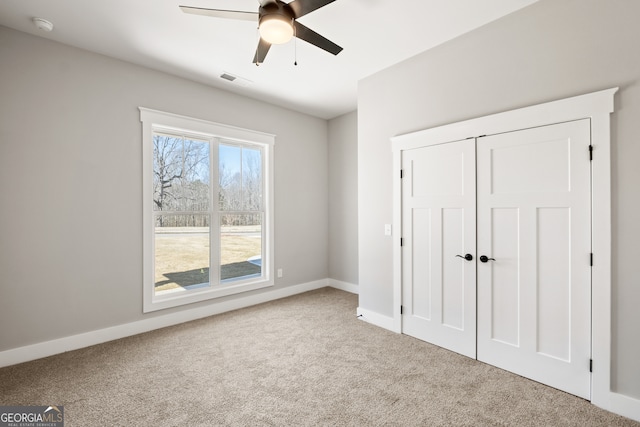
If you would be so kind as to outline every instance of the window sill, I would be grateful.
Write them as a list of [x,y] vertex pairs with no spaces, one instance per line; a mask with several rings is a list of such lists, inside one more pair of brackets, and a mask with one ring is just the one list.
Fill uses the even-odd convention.
[[241,281],[237,280],[225,282],[212,288],[204,284],[191,286],[190,289],[179,289],[168,291],[163,291],[161,295],[154,295],[144,301],[143,308],[143,312],[146,313],[169,308],[208,300],[269,287],[274,285],[273,280],[257,280],[251,278]]

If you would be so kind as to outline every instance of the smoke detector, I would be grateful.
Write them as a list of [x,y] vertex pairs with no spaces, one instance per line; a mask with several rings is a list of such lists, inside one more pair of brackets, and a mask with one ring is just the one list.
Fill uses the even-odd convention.
[[42,30],[48,32],[52,31],[53,27],[53,25],[51,22],[44,19],[35,17],[33,20],[34,25],[40,30]]

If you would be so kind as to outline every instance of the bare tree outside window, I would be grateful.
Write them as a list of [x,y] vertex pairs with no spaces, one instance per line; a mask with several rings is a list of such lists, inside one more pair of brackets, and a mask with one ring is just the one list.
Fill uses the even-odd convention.
[[237,146],[221,145],[220,150],[219,179],[219,208],[223,217],[223,225],[244,225],[236,222],[243,220],[235,213],[244,212],[258,212],[262,210],[263,197],[262,182],[262,154],[260,150]]
[[[209,144],[205,142],[173,136],[160,135],[156,134],[153,139],[154,147],[154,191],[153,196],[154,210],[159,211],[190,212],[203,212],[209,210],[209,194],[210,190],[209,177]],[[188,220],[189,216],[180,216],[181,220]],[[170,226],[185,226],[190,224],[173,224]],[[156,226],[169,226],[162,222]],[[160,220],[164,222],[164,217],[159,215]]]

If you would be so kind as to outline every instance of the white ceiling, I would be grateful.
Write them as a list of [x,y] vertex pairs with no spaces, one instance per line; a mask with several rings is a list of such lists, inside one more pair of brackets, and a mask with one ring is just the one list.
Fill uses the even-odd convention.
[[[179,5],[258,12],[258,0],[1,0],[0,5],[0,25],[138,64],[326,119],[356,110],[358,80],[533,3],[538,0],[338,0],[301,18],[300,22],[345,48],[339,55],[334,56],[303,41],[272,46],[263,64],[258,68],[252,62],[259,35],[255,23],[186,14],[179,9]],[[49,33],[37,29],[32,23],[32,17],[40,17],[52,22],[55,28]],[[219,78],[224,71],[252,82],[247,87]],[[294,67],[295,49],[298,65]]]

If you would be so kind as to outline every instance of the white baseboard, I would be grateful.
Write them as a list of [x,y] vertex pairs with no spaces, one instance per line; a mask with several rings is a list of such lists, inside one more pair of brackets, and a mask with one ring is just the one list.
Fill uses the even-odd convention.
[[624,395],[618,393],[610,392],[610,400],[611,408],[606,408],[610,411],[626,417],[636,421],[640,421],[640,400]]
[[333,279],[328,279],[328,286],[348,292],[355,294],[359,294],[359,289],[358,285],[354,284]]
[[0,367],[4,367],[90,346],[170,326],[210,316],[267,302],[321,288],[328,286],[328,279],[315,281],[273,290],[188,310],[168,314],[71,336],[12,349],[0,352]]
[[358,307],[357,312],[358,318],[372,324],[389,330],[396,333],[394,321],[393,317],[386,316],[369,310]]

